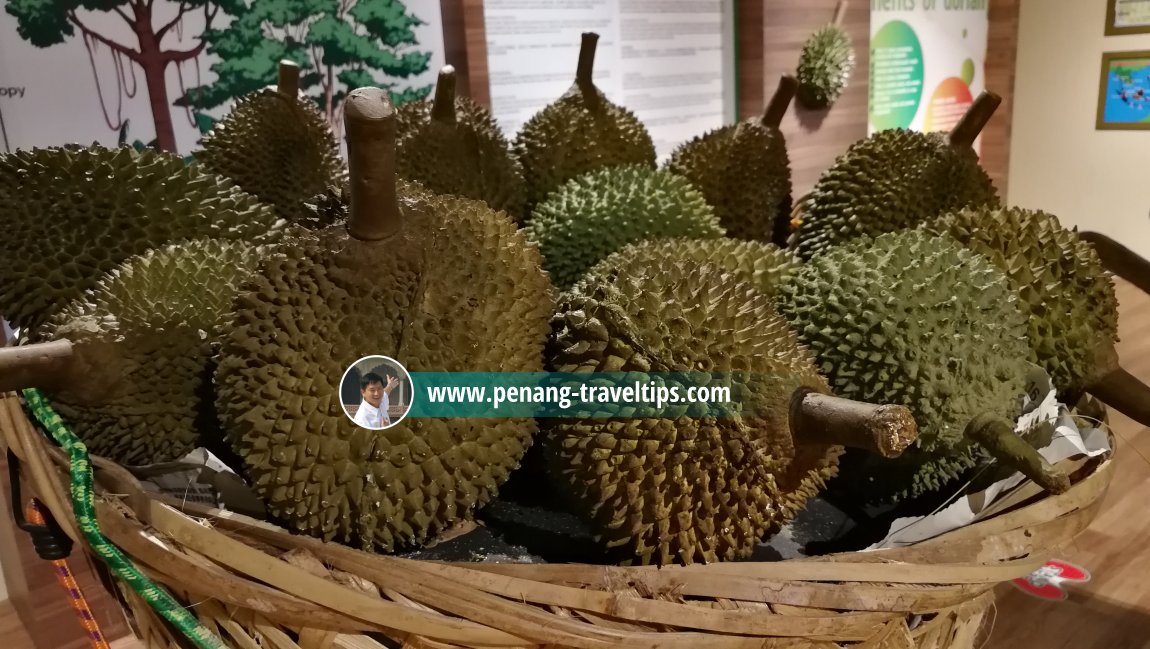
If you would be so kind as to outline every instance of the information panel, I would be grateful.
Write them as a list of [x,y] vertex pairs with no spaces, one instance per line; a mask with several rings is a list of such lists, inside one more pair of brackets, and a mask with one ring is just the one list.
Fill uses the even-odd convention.
[[907,128],[926,132],[950,130],[985,87],[984,68],[988,36],[988,0],[871,0],[871,63],[869,93],[869,133],[892,128]]
[[536,112],[562,95],[573,84],[582,32],[599,33],[594,73],[595,84],[612,100],[633,111],[651,132],[660,159],[666,158],[677,144],[734,120],[734,42],[731,3],[720,0],[485,0],[484,5],[492,111],[509,138]]

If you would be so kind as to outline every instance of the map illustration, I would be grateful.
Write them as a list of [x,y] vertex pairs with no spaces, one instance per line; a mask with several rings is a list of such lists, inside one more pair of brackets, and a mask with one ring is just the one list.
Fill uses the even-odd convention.
[[1111,62],[1107,72],[1103,118],[1106,123],[1131,123],[1150,122],[1150,57],[1141,59],[1122,59]]

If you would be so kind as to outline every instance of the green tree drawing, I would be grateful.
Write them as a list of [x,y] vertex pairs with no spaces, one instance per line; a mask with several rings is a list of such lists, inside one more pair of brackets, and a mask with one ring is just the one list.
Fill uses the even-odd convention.
[[[202,12],[206,29],[210,29],[221,10],[234,15],[234,9],[243,9],[242,0],[185,0],[178,2],[150,0],[8,0],[6,12],[16,18],[19,36],[35,46],[45,48],[64,43],[79,32],[88,51],[93,74],[96,78],[100,104],[109,128],[118,131],[125,123],[119,115],[124,97],[134,97],[137,90],[135,71],[137,67],[142,71],[153,118],[156,136],[155,145],[162,150],[175,151],[176,145],[166,75],[169,66],[174,64],[179,71],[184,62],[194,64],[206,45],[203,40],[182,46],[165,45],[164,40],[171,33],[182,37],[183,19],[191,12]],[[95,53],[101,45],[111,50],[115,66],[119,105],[116,121],[110,118],[107,101],[96,74]],[[99,18],[99,24],[106,24],[114,13],[128,26],[135,37],[135,43],[120,42],[93,26],[92,12],[101,12],[108,16]]]
[[428,69],[431,52],[417,50],[418,43],[414,28],[425,23],[409,11],[401,0],[247,0],[246,6],[228,26],[205,31],[203,38],[208,44],[207,52],[219,60],[210,67],[218,78],[212,83],[192,88],[176,103],[198,109],[197,122],[202,131],[210,129],[213,120],[203,112],[272,83],[276,77],[278,61],[286,58],[301,65],[300,88],[316,102],[336,130],[342,120],[337,119],[344,98],[354,88],[371,85],[387,89],[396,103],[427,97],[432,87],[401,87],[378,77],[407,79]]

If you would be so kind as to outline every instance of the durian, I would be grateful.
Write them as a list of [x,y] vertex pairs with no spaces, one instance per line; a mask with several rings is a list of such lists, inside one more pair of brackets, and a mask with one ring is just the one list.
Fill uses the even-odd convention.
[[[937,490],[983,459],[970,433],[987,427],[1010,430],[1020,411],[1029,354],[1025,316],[1006,276],[988,261],[952,240],[915,229],[859,239],[830,249],[804,265],[783,281],[777,297],[780,311],[815,356],[834,393],[847,398],[905,405],[912,411],[922,433],[915,445],[895,461],[866,460],[860,468],[842,470],[845,479],[862,481],[857,489],[876,501],[896,500]],[[1036,471],[1031,477],[1055,492],[1068,486],[1064,477]]]
[[520,165],[512,155],[509,143],[488,111],[468,98],[456,96],[456,76],[453,66],[446,66],[440,72],[433,102],[409,102],[397,108],[399,114],[407,114],[405,131],[397,139],[397,173],[401,178],[418,182],[433,192],[482,200],[495,210],[503,210],[518,223],[524,218],[525,188]]
[[970,146],[1002,100],[997,96],[984,91],[949,135],[894,129],[880,131],[853,145],[820,178],[810,195],[794,238],[794,248],[801,259],[809,259],[836,245],[862,235],[875,235],[917,226],[944,213],[970,206],[998,207],[999,199],[992,181],[978,163],[978,157]]
[[262,204],[228,180],[184,163],[178,156],[150,150],[139,152],[130,147],[111,149],[97,145],[68,147],[38,148],[0,155],[0,211],[6,228],[0,239],[0,310],[14,325],[34,331],[50,315],[79,297],[119,263],[155,247],[196,238],[243,239],[258,243],[278,240],[286,229],[271,207]]
[[797,68],[798,86],[798,100],[805,107],[811,109],[824,109],[830,107],[839,97],[846,87],[855,66],[855,56],[850,36],[842,26],[847,6],[846,0],[839,0],[833,22],[818,29],[804,43]]
[[594,33],[583,33],[575,82],[564,95],[531,117],[520,130],[514,143],[514,149],[523,169],[527,192],[527,210],[531,211],[568,180],[605,167],[637,164],[656,168],[656,152],[652,138],[644,126],[633,113],[609,101],[593,82],[593,67],[598,35]]
[[630,245],[592,268],[564,298],[553,323],[550,365],[558,372],[707,373],[730,381],[737,410],[726,416],[702,416],[545,419],[545,455],[553,477],[577,510],[593,524],[600,542],[620,553],[622,563],[659,564],[709,562],[747,557],[758,541],[791,518],[834,472],[844,442],[895,457],[917,434],[908,410],[898,406],[872,406],[831,397],[807,350],[801,346],[768,298],[747,282],[745,271],[730,271],[725,265],[674,256],[676,241]]
[[1087,391],[1135,420],[1150,426],[1150,388],[1121,368],[1115,348],[1118,338],[1118,305],[1113,282],[1091,240],[1061,225],[1055,214],[1013,207],[1000,209],[966,209],[945,216],[924,226],[931,232],[947,235],[983,256],[1007,274],[1027,314],[1028,335],[1033,361],[1048,372],[1061,396],[1072,402]]
[[237,99],[226,116],[200,141],[201,149],[193,153],[195,159],[207,169],[232,180],[242,189],[274,207],[283,219],[310,228],[316,228],[329,224],[313,221],[302,207],[304,201],[321,192],[330,184],[338,181],[344,172],[338,145],[327,121],[312,101],[298,92],[298,66],[290,61],[281,61],[279,85],[262,89]]
[[791,174],[785,140],[779,126],[794,96],[797,83],[793,77],[785,76],[763,115],[717,129],[683,144],[674,151],[665,166],[667,170],[687,178],[714,208],[723,226],[731,237],[772,242],[778,245],[786,245],[791,207]]
[[713,210],[687,180],[677,175],[639,165],[631,165],[598,170],[570,180],[538,207],[526,229],[530,239],[538,244],[545,260],[545,266],[556,286],[566,288],[575,282],[586,270],[611,253],[634,241],[669,237],[718,238],[725,234]]
[[798,262],[787,252],[772,244],[726,238],[705,239],[674,238],[649,240],[629,245],[626,249],[644,258],[653,259],[671,258],[698,264],[709,264],[716,267],[718,271],[748,282],[761,293],[773,298],[782,282],[797,270]]
[[411,372],[537,372],[543,369],[543,349],[555,300],[538,252],[508,217],[479,201],[435,195],[394,176],[395,116],[385,90],[361,87],[348,96],[345,113],[350,175],[350,216],[346,226],[335,226],[264,264],[238,298],[224,336],[216,377],[218,412],[258,494],[270,513],[291,530],[382,551],[424,542],[489,500],[522,457],[537,427],[533,418],[483,419],[407,417],[384,431],[358,428],[345,414],[338,395],[344,370],[361,357],[380,353],[395,359]]
[[[177,460],[198,445],[215,446],[218,426],[213,413],[210,380],[222,316],[229,312],[239,284],[273,248],[232,241],[201,239],[163,247],[129,259],[99,280],[95,287],[49,320],[42,329],[45,342],[2,350],[0,356],[11,353],[3,373],[3,388],[44,387],[53,407],[93,453],[130,466]],[[46,365],[33,365],[37,352],[51,361]]]

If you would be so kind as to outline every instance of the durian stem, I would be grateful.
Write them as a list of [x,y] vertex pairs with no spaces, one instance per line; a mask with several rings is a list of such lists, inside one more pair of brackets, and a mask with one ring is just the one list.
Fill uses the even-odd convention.
[[1099,400],[1141,424],[1145,426],[1150,426],[1150,387],[1119,366],[1087,388],[1088,392]]
[[780,80],[779,86],[765,110],[761,120],[762,125],[771,128],[779,128],[782,121],[796,94],[799,85],[797,79],[790,75],[784,75]]
[[431,118],[441,123],[456,124],[455,102],[456,90],[456,74],[453,66],[447,65],[440,70],[431,111]]
[[29,388],[54,388],[65,382],[72,362],[73,347],[70,341],[64,339],[55,341],[0,348],[0,393]]
[[796,445],[838,445],[862,449],[889,458],[897,457],[918,438],[917,424],[908,408],[898,405],[875,405],[816,392],[803,387],[792,396],[790,411],[790,429]]
[[299,87],[299,67],[295,62],[288,60],[282,60],[279,62],[278,75],[278,85],[277,89],[279,93],[288,97],[293,98],[298,97]]
[[841,27],[842,23],[843,23],[848,6],[847,0],[840,0],[837,4],[832,24],[837,27]]
[[1150,294],[1150,260],[1146,259],[1109,237],[1097,232],[1086,231],[1078,233],[1081,239],[1093,245],[1104,267],[1110,272],[1131,283],[1145,293]]
[[584,32],[582,36],[581,46],[579,54],[576,76],[576,82],[581,85],[593,84],[593,72],[595,57],[599,35],[592,32]]
[[396,188],[395,155],[396,121],[394,109],[386,92],[380,88],[366,87],[353,90],[345,101],[345,124],[350,184],[350,213],[348,229],[351,236],[362,241],[375,241],[388,238],[401,228],[401,217]]
[[974,142],[990,120],[1003,100],[999,95],[984,90],[974,102],[951,132],[949,138],[951,145],[959,148],[972,146]]
[[965,435],[981,446],[999,461],[1006,465],[1014,468],[1043,488],[1052,493],[1057,494],[1063,493],[1070,488],[1069,476],[1054,467],[1032,446],[1015,433],[1012,426],[1007,420],[988,414],[980,414],[972,419],[965,428]]

